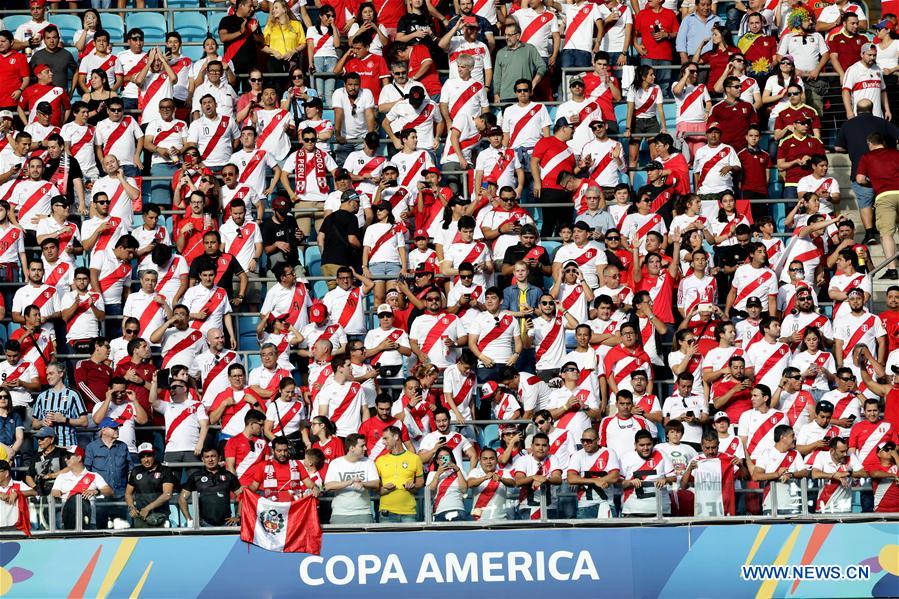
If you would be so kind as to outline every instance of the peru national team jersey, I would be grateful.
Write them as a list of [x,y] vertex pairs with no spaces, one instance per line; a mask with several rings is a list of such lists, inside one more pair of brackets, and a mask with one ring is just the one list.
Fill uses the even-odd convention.
[[[644,458],[634,451],[624,454],[620,460],[621,475],[626,480],[638,480],[649,482],[674,475],[674,467],[668,458],[658,450],[653,450],[648,458]],[[657,513],[657,493],[661,493],[662,510],[665,515],[671,512],[670,494],[665,490],[660,491],[653,486],[648,485],[637,488],[629,488],[624,491],[622,502],[622,514],[631,515],[652,516]]]
[[694,497],[694,515],[698,517],[712,517],[731,516],[736,514],[736,504],[734,491],[735,475],[735,467],[731,464],[732,456],[725,454],[720,454],[712,459],[701,455],[695,459],[692,473]]
[[[600,448],[597,452],[590,454],[583,449],[576,451],[569,460],[565,478],[572,473],[585,478],[599,478],[620,470],[618,459],[614,451],[607,448]],[[599,517],[612,517],[609,508],[609,496],[605,490],[592,486],[577,486],[578,508],[584,508],[599,504],[601,508]]]

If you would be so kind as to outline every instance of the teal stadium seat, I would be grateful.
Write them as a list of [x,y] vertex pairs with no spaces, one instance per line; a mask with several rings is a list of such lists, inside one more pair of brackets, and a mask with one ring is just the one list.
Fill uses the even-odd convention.
[[203,58],[204,53],[203,49],[201,45],[182,45],[182,54],[189,58],[193,61],[197,61]]
[[221,20],[227,13],[223,11],[219,12],[207,12],[208,31],[218,40],[218,32],[219,24]]
[[308,246],[305,252],[305,259],[306,271],[308,276],[321,276],[321,254],[319,246]]
[[313,285],[313,297],[317,299],[322,299],[326,295],[329,290],[326,281],[322,280],[316,280]]
[[31,19],[30,15],[24,14],[19,14],[17,15],[11,15],[3,17],[3,23],[5,28],[13,33],[14,33],[18,27]]
[[121,44],[124,40],[124,35],[125,31],[124,22],[121,16],[116,13],[106,12],[102,12],[100,16],[101,24],[104,30],[108,32],[113,43],[117,42]]
[[238,316],[238,323],[239,349],[243,351],[249,350],[252,351],[259,349],[259,345],[256,330],[257,318],[250,316]]
[[208,22],[205,16],[199,13],[191,12],[175,12],[173,21],[175,30],[181,35],[184,42],[201,42],[208,36]]
[[81,28],[81,21],[77,16],[68,14],[53,15],[49,19],[50,22],[57,26],[60,32],[61,40],[68,45],[73,43],[75,33]]
[[4,323],[0,323],[0,343],[5,347],[6,342],[8,341],[8,337],[7,328]]
[[127,29],[140,28],[144,33],[146,44],[159,44],[165,42],[165,35],[167,31],[167,26],[165,18],[162,14],[153,12],[140,12],[126,14],[126,21]]
[[261,365],[261,356],[257,353],[255,354],[250,354],[246,356],[246,368],[248,373],[253,369]]

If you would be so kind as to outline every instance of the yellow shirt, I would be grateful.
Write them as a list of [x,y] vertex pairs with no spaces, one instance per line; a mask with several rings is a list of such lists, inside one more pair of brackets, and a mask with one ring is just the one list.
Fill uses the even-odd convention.
[[383,455],[376,460],[376,466],[383,486],[393,482],[396,488],[391,492],[380,497],[380,510],[387,511],[397,514],[417,514],[415,495],[403,487],[409,481],[414,481],[416,477],[423,477],[423,467],[420,459],[416,454],[406,451],[399,455],[389,454]]
[[301,23],[296,20],[290,20],[287,25],[283,27],[270,20],[266,25],[263,32],[265,44],[274,50],[282,54],[293,51],[306,44],[306,38]]

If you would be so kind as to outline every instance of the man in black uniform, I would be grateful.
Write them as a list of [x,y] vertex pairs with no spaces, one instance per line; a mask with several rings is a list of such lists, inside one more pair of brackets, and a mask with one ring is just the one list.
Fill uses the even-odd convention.
[[526,224],[521,226],[519,234],[519,243],[507,249],[502,260],[501,277],[498,282],[501,289],[510,285],[515,263],[521,260],[525,261],[529,267],[528,281],[533,286],[542,288],[544,284],[544,276],[552,275],[552,267],[549,255],[542,246],[537,245],[537,228],[531,224]]
[[40,502],[38,517],[42,528],[49,528],[49,511],[48,498],[55,479],[61,471],[67,470],[66,460],[67,452],[56,444],[55,430],[50,426],[41,428],[35,435],[38,446],[38,451],[28,465],[25,482],[36,491]]
[[721,246],[716,249],[714,257],[714,265],[719,268],[717,278],[718,289],[729,289],[736,269],[749,260],[751,231],[750,226],[744,223],[737,226],[735,234],[738,243],[728,246]]
[[174,491],[175,479],[170,469],[158,463],[155,457],[155,451],[151,443],[142,443],[138,448],[138,453],[141,464],[133,468],[129,474],[125,495],[125,500],[135,528],[161,527],[168,519],[169,510],[168,503]]
[[274,272],[277,264],[285,262],[296,268],[299,263],[298,247],[304,236],[298,225],[296,218],[291,212],[291,202],[286,196],[278,196],[272,200],[272,215],[264,220],[261,227],[261,234],[263,242],[263,248],[268,258],[269,272]]
[[194,491],[199,494],[199,515],[201,526],[217,526],[236,525],[240,518],[231,516],[230,496],[232,492],[236,494],[240,493],[241,485],[238,478],[232,473],[220,466],[220,455],[217,448],[211,447],[204,450],[202,456],[204,468],[191,473],[182,488],[179,498],[179,505],[181,512],[188,521],[192,523],[189,502]]
[[[219,231],[207,231],[203,236],[204,254],[192,262],[189,272],[189,286],[198,285],[200,272],[204,270],[203,266],[212,263],[216,271],[215,284],[224,289],[228,295],[232,306],[239,306],[243,301],[248,285],[248,276],[235,257],[230,254],[221,251],[221,237]],[[238,294],[234,294],[233,280],[235,276],[239,278]]]

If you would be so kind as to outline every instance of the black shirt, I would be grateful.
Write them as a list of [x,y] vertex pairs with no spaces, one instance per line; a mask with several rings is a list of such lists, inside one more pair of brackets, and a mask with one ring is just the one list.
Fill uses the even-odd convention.
[[[68,172],[66,186],[66,197],[73,206],[75,199],[73,181],[76,179],[83,179],[83,173],[78,160],[73,157],[69,156]],[[44,178],[49,181],[60,167],[61,157],[54,159],[48,159],[45,164]]]
[[199,516],[201,521],[212,526],[224,526],[227,518],[231,516],[230,494],[241,487],[239,479],[232,473],[222,468],[214,472],[204,468],[191,473],[182,488],[191,493],[195,491],[199,494]]
[[281,222],[275,222],[272,216],[267,216],[262,224],[261,235],[264,247],[272,245],[276,242],[283,241],[288,243],[291,251],[287,252],[276,248],[273,252],[267,252],[270,270],[277,263],[286,262],[292,266],[299,265],[298,248],[296,238],[296,234],[299,227],[295,217],[290,215]]
[[[168,483],[177,484],[176,478],[169,468],[160,464],[156,463],[152,469],[148,469],[141,465],[135,466],[128,475],[128,484],[134,488],[134,504],[139,510],[156,500],[163,492],[163,484]],[[162,505],[152,511],[164,514],[169,514],[169,505]]]
[[[214,261],[217,267],[221,258],[230,259],[228,266],[225,269],[220,278],[217,276],[215,284],[224,289],[230,299],[233,293],[233,279],[244,272],[244,270],[235,257],[229,254],[221,253],[214,257],[205,254],[192,261],[189,271],[189,278],[195,281],[199,281],[200,268],[210,260]],[[191,285],[196,284],[192,282]]]
[[[528,248],[519,243],[507,249],[503,259],[503,264],[512,264],[523,259],[534,247]],[[528,277],[528,281],[533,287],[544,288],[544,275],[541,269],[530,269]],[[548,253],[544,250],[537,259],[540,266],[550,266],[551,264]],[[507,287],[511,282],[511,277],[499,277],[498,282],[501,289]]]
[[[673,207],[676,197],[676,193],[672,192],[664,203],[654,211],[662,217],[666,225],[670,225],[673,218]],[[657,185],[648,184],[641,187],[636,194],[636,198],[640,198],[647,193],[654,202],[659,195],[673,187],[669,185],[655,186]]]
[[857,166],[862,156],[869,151],[866,138],[871,132],[878,132],[882,134],[888,148],[894,147],[899,139],[899,128],[884,119],[869,113],[863,113],[845,122],[839,130],[835,146],[844,149],[849,153],[851,161],[851,181],[855,181]]
[[[250,32],[248,23],[244,36],[237,38],[230,42],[225,44],[225,50],[236,44],[243,44],[232,59],[236,73],[245,73],[256,63],[256,50],[255,41],[252,32]],[[234,15],[229,15],[222,18],[219,24],[219,30],[224,30],[228,33],[235,33],[240,31],[242,25],[247,19]]]
[[333,264],[353,267],[358,270],[361,266],[361,254],[360,250],[350,245],[348,239],[349,235],[355,235],[360,242],[362,237],[358,222],[357,216],[344,209],[339,209],[328,215],[321,223],[320,230],[324,235],[325,241],[324,245],[321,249],[321,258],[322,264]]
[[66,467],[66,451],[59,447],[55,447],[49,454],[40,453],[35,455],[33,460],[29,463],[27,473],[36,483],[36,492],[40,495],[45,496],[49,495],[53,485],[54,480],[44,478],[47,474],[58,472]]

